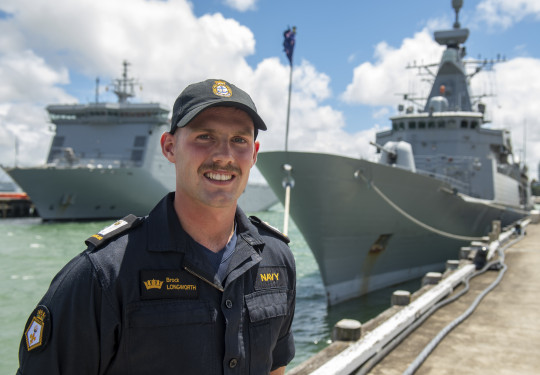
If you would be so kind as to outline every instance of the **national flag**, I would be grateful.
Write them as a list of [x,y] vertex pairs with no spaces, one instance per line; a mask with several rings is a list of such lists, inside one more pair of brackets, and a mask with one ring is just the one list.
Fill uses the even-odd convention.
[[296,28],[294,25],[291,30],[291,28],[289,28],[283,33],[284,37],[284,43],[283,41],[284,50],[290,62],[290,63],[292,67],[293,52],[295,44],[295,40]]

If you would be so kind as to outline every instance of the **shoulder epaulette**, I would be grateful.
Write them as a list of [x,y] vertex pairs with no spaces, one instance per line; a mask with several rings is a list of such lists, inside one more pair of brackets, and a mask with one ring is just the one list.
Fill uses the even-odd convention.
[[92,246],[96,248],[100,247],[111,239],[137,226],[142,222],[141,218],[131,214],[125,217],[106,227],[97,233],[88,238],[84,243],[88,246]]
[[255,216],[250,216],[249,218],[252,224],[253,224],[258,227],[262,228],[274,234],[286,243],[290,243],[290,241],[289,237],[284,234],[277,229],[266,222],[263,222],[262,220]]

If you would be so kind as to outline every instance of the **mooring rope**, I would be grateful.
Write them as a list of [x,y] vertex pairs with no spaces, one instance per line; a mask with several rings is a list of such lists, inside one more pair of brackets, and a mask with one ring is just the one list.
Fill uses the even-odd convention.
[[475,237],[458,235],[450,233],[440,230],[420,221],[412,216],[402,209],[384,194],[373,182],[368,180],[360,170],[356,175],[361,176],[364,181],[384,200],[392,207],[398,212],[406,218],[423,228],[439,235],[449,238],[458,240],[471,241],[479,241],[483,240],[483,237]]

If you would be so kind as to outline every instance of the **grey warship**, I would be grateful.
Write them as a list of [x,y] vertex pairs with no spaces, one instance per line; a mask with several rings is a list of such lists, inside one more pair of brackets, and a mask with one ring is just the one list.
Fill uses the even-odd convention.
[[464,57],[469,30],[460,26],[458,17],[462,2],[453,0],[456,18],[452,29],[434,32],[435,40],[445,47],[430,93],[423,108],[405,110],[391,118],[392,130],[377,132],[375,143],[379,156],[378,162],[322,153],[280,151],[260,153],[256,165],[281,200],[284,195],[282,186],[294,186],[290,191],[290,215],[305,238],[317,261],[330,305],[360,296],[384,287],[423,276],[426,272],[442,270],[447,259],[457,259],[459,248],[488,234],[495,219],[505,227],[524,217],[532,207],[526,169],[514,161],[509,131],[502,129],[492,129],[486,126],[485,105],[473,102]]
[[[95,103],[49,105],[46,109],[56,129],[45,165],[28,168],[17,167],[4,169],[31,199],[42,219],[48,221],[115,219],[131,213],[140,216],[146,215],[165,194],[175,189],[175,177],[174,166],[163,157],[160,146],[160,136],[170,128],[169,109],[160,103],[133,103],[128,100],[135,96],[136,80],[128,75],[128,62],[124,61],[122,77],[114,80],[112,86],[117,102],[99,102],[97,93]],[[240,207],[249,212],[264,210],[277,202],[277,198],[267,185],[249,183],[239,201]]]

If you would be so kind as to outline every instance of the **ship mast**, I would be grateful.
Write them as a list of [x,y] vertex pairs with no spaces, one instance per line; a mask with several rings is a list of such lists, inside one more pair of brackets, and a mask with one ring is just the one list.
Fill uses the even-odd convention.
[[[430,82],[432,86],[428,97],[416,97],[412,94],[404,94],[403,98],[414,105],[423,108],[417,112],[429,112],[433,109],[432,100],[439,101],[442,97],[447,103],[446,108],[450,111],[463,111],[468,112],[477,111],[485,114],[485,105],[478,100],[483,97],[492,96],[491,94],[485,94],[474,96],[470,94],[470,81],[473,77],[484,69],[490,69],[497,62],[506,60],[499,57],[495,60],[470,59],[465,61],[466,50],[463,45],[469,37],[469,29],[461,27],[459,20],[459,13],[463,4],[463,0],[452,0],[452,6],[455,11],[455,21],[452,29],[435,31],[434,38],[439,45],[447,46],[439,63],[417,65],[415,61],[414,65],[408,65],[407,69],[419,69],[419,75],[431,77],[423,80]],[[465,65],[475,65],[475,70],[468,74]],[[407,113],[412,113],[413,107],[407,107]],[[400,113],[405,109],[403,105],[399,105]],[[432,71],[433,67],[438,67],[437,74]],[[421,104],[417,101],[425,101],[425,104]]]
[[425,112],[429,112],[432,98],[443,95],[448,102],[448,108],[453,111],[472,111],[472,107],[466,71],[462,60],[466,53],[463,46],[469,35],[469,30],[466,28],[461,28],[459,20],[459,12],[463,4],[463,0],[453,0],[452,5],[455,11],[456,15],[455,21],[452,29],[437,31],[434,34],[435,39],[439,44],[447,47],[443,54],[436,77],[424,109]]
[[456,18],[453,26],[455,30],[460,28],[459,17],[459,12],[461,8],[463,5],[463,0],[452,0],[452,6],[454,9],[456,14]]
[[114,87],[113,92],[117,95],[119,103],[126,103],[128,99],[135,96],[134,85],[137,83],[135,79],[131,78],[128,78],[128,66],[130,63],[125,60],[123,62],[123,73],[121,79],[115,79],[113,82]]

